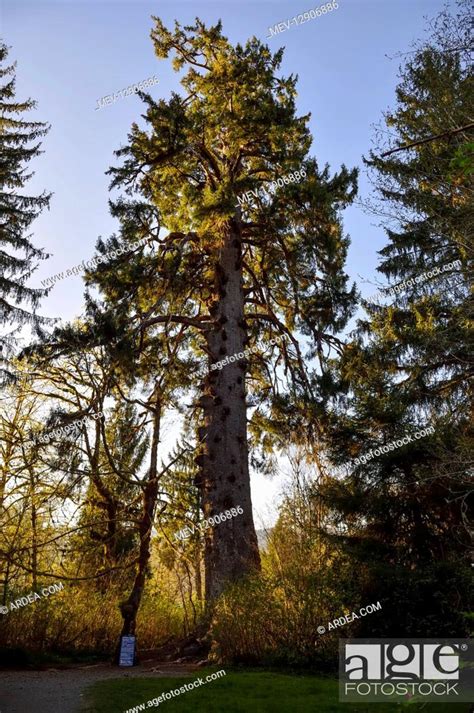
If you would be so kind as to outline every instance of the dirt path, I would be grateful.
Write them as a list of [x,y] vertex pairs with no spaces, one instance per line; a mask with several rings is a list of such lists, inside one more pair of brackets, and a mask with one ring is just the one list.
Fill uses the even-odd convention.
[[84,691],[92,683],[109,678],[144,677],[159,678],[169,676],[179,676],[194,673],[198,667],[191,664],[174,664],[170,663],[160,664],[143,662],[143,664],[130,669],[113,667],[109,665],[80,666],[63,670],[51,669],[40,671],[0,671],[0,713],[79,713],[84,701]]

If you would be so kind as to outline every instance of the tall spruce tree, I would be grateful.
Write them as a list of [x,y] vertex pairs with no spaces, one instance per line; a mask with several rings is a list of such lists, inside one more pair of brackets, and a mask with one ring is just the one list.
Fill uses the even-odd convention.
[[[41,298],[48,290],[27,287],[27,283],[38,261],[49,257],[43,250],[34,246],[28,229],[33,221],[49,203],[51,194],[43,193],[38,196],[25,195],[22,190],[33,174],[26,172],[26,167],[30,161],[41,153],[38,139],[46,134],[50,128],[44,123],[27,121],[21,118],[23,114],[35,108],[36,102],[30,99],[20,102],[15,99],[15,64],[7,65],[8,48],[3,42],[0,46],[0,78],[2,82],[0,89],[0,182],[0,325],[19,326],[30,324],[35,328],[46,320],[34,314]],[[14,329],[0,337],[0,380],[9,382],[13,376],[8,366],[8,360],[12,354],[15,343]]]
[[[472,71],[464,56],[469,43],[467,5],[462,1],[457,17],[443,12],[434,23],[431,40],[421,44],[402,67],[396,106],[386,117],[392,144],[380,147],[367,160],[383,203],[384,215],[392,214],[387,226],[388,243],[381,251],[379,271],[397,291],[387,292],[380,305],[365,304],[369,316],[361,319],[353,341],[346,348],[339,364],[340,392],[331,446],[334,461],[346,465],[347,477],[332,480],[325,493],[350,549],[360,563],[369,596],[387,597],[392,615],[383,624],[385,634],[465,633],[466,621],[462,614],[468,609],[467,580],[470,575],[470,532],[466,526],[468,502],[472,489],[472,428],[470,421],[472,362],[472,300],[468,289],[472,275],[472,177],[453,163],[460,149],[473,140],[473,128],[467,128],[473,116]],[[386,446],[427,426],[434,426],[434,433],[367,459],[370,450]]]
[[[279,78],[282,49],[274,54],[255,38],[234,48],[222,34],[220,23],[208,29],[198,18],[193,26],[168,31],[156,17],[152,36],[157,56],[164,59],[174,52],[174,67],[186,69],[181,82],[187,94],[156,102],[144,93],[146,130],[134,124],[127,145],[116,153],[125,160],[121,166],[111,169],[113,187],[124,189],[130,198],[112,203],[112,211],[121,220],[121,238],[131,246],[143,235],[149,235],[151,251],[140,249],[133,260],[120,259],[98,269],[91,279],[101,290],[106,308],[120,318],[121,327],[129,335],[128,350],[136,356],[154,346],[155,358],[166,359],[170,340],[181,345],[180,357],[168,361],[183,389],[199,389],[200,397],[191,404],[182,404],[196,424],[198,439],[204,446],[196,458],[201,505],[206,518],[241,505],[244,513],[221,526],[207,529],[205,539],[206,600],[214,600],[227,584],[260,567],[252,510],[249,471],[248,407],[254,405],[252,450],[275,437],[272,428],[283,438],[288,427],[283,418],[278,429],[271,421],[274,405],[295,403],[305,395],[315,399],[304,358],[307,347],[309,359],[336,341],[335,335],[351,315],[355,298],[343,269],[348,245],[338,212],[355,197],[356,172],[344,168],[332,177],[327,166],[320,170],[315,159],[307,156],[311,141],[307,125],[309,117],[295,115],[296,77]],[[121,241],[116,236],[98,247],[104,256]],[[170,233],[160,239],[152,227],[158,222]],[[242,193],[252,190],[256,200],[242,205]],[[226,357],[232,357],[222,369],[211,367]],[[251,359],[243,353],[250,345],[256,352]],[[277,190],[264,190],[281,178]],[[279,346],[269,344],[272,339],[282,336]]]

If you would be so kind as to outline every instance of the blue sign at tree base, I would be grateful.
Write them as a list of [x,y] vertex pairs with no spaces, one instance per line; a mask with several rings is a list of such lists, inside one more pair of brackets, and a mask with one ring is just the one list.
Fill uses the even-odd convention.
[[135,663],[135,652],[136,636],[122,636],[121,639],[119,661],[119,666],[125,667],[129,666],[133,666]]

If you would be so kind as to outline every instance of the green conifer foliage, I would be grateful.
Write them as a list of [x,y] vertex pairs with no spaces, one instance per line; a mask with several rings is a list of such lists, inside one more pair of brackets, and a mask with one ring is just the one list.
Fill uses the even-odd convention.
[[[473,115],[472,70],[465,57],[467,17],[465,3],[460,3],[461,14],[454,18],[443,12],[437,19],[431,39],[412,52],[402,67],[396,107],[385,117],[391,138],[389,146],[383,145],[368,160],[381,200],[388,241],[381,253],[380,271],[397,292],[388,294],[379,306],[366,304],[368,316],[360,320],[353,341],[347,345],[337,368],[340,388],[331,443],[333,460],[342,466],[343,478],[333,478],[325,492],[347,545],[360,564],[368,596],[389,596],[393,613],[382,633],[429,636],[443,622],[443,632],[465,633],[464,607],[468,607],[467,584],[470,569],[468,511],[473,482],[468,470],[472,463],[472,300],[469,287],[472,274],[472,178],[467,171],[453,171],[453,159],[473,138],[473,128],[467,128]],[[431,426],[434,432],[392,448],[390,444]],[[389,450],[374,457],[369,451],[382,446]],[[424,596],[429,589],[431,598],[427,606]]]
[[[292,403],[312,391],[305,351],[308,345],[310,358],[337,342],[335,334],[344,327],[354,308],[355,290],[348,288],[344,265],[348,244],[338,212],[352,201],[356,188],[356,172],[343,168],[334,175],[308,154],[311,142],[307,117],[296,114],[296,78],[279,76],[282,50],[273,54],[255,38],[234,48],[223,35],[220,23],[208,28],[198,19],[193,26],[168,30],[156,17],[152,37],[157,56],[165,60],[171,53],[176,70],[184,70],[181,82],[186,94],[156,101],[146,94],[145,126],[132,125],[127,145],[117,152],[123,163],[111,171],[114,186],[126,191],[130,198],[113,203],[113,212],[120,218],[124,238],[132,245],[146,221],[132,217],[141,202],[157,213],[157,222],[170,233],[164,237],[153,237],[142,259],[118,262],[115,270],[103,266],[94,276],[113,311],[124,308],[129,326],[141,335],[138,349],[144,349],[161,335],[164,350],[167,340],[180,340],[181,347],[200,359],[200,370],[177,371],[177,364],[170,364],[183,385],[201,389],[193,413],[202,447],[196,458],[202,507],[206,518],[240,505],[245,513],[224,528],[215,528],[205,535],[206,598],[216,598],[226,585],[260,566],[251,506],[249,468],[248,406],[258,404],[253,431],[255,447],[262,445],[271,429],[272,403],[285,384],[290,385]],[[285,367],[284,381],[277,379],[277,363]],[[255,198],[243,204],[239,198],[248,191]],[[271,339],[284,336],[278,347],[270,346]],[[251,347],[255,347],[254,355],[241,356]],[[224,359],[226,365],[220,370],[214,365]]]
[[[48,290],[29,288],[27,284],[38,261],[49,257],[42,249],[35,247],[31,239],[30,226],[43,209],[49,205],[50,195],[44,192],[38,196],[27,195],[24,189],[32,174],[27,172],[28,163],[41,153],[39,140],[49,129],[45,123],[34,121],[27,121],[21,117],[36,107],[34,100],[17,101],[15,97],[15,64],[7,64],[8,48],[3,42],[0,46],[0,280],[0,325],[17,328],[27,324],[36,327],[44,321],[35,314],[41,297],[46,294]],[[7,362],[13,351],[15,341],[11,331],[0,337],[0,378],[11,380],[11,373],[7,367]]]

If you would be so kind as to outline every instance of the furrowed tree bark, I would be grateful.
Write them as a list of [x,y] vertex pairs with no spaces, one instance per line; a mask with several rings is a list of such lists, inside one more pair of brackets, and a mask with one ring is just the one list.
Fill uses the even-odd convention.
[[241,355],[221,369],[210,371],[203,383],[203,394],[200,403],[204,411],[204,425],[200,434],[204,439],[204,451],[195,459],[201,469],[196,481],[201,490],[204,517],[208,518],[240,505],[244,513],[205,530],[205,599],[209,604],[220,595],[227,585],[260,568],[260,559],[252,512],[248,461],[245,377],[247,364],[242,354],[248,340],[245,323],[242,269],[242,242],[237,224],[232,220],[226,227],[215,270],[214,299],[209,308],[213,320],[213,327],[206,331],[207,347],[213,363],[228,356]]

